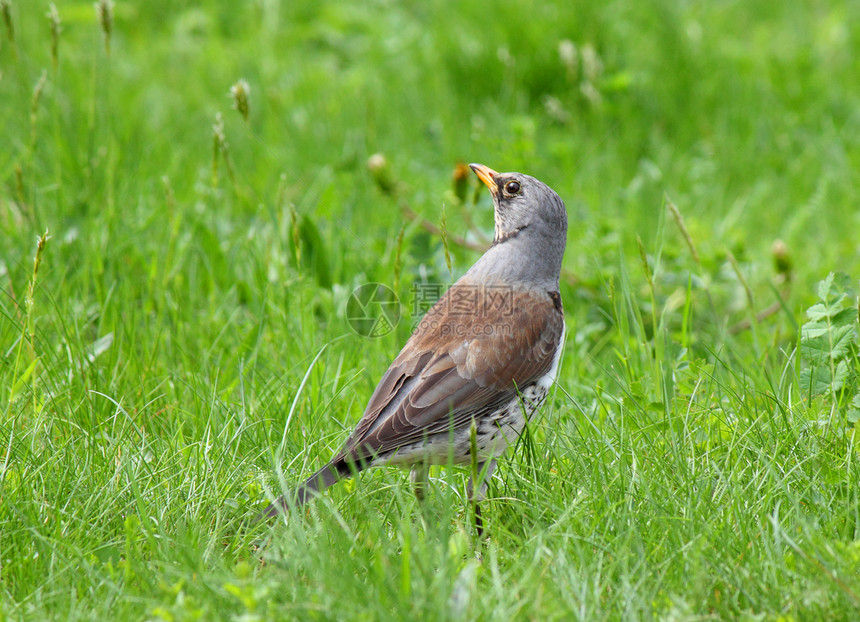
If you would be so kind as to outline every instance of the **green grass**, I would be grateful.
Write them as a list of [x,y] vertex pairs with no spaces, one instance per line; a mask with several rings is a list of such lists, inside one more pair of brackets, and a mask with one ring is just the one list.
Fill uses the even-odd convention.
[[[492,9],[460,2],[117,2],[108,48],[92,2],[62,1],[55,59],[47,2],[10,0],[12,32],[0,23],[0,619],[367,619],[854,620],[860,607],[860,477],[852,405],[858,383],[857,326],[838,352],[825,348],[821,359],[846,365],[843,385],[803,383],[810,358],[798,349],[806,309],[818,301],[817,284],[833,270],[849,273],[847,308],[856,308],[860,220],[860,6],[855,2],[501,2]],[[569,332],[558,387],[522,442],[501,464],[484,511],[490,538],[476,541],[463,500],[467,469],[436,470],[425,508],[416,504],[403,471],[381,468],[338,486],[304,512],[270,525],[247,525],[267,500],[325,463],[358,419],[374,385],[409,334],[413,282],[449,283],[478,257],[454,239],[492,231],[491,205],[472,178],[465,202],[458,199],[450,178],[458,160],[537,175],[566,199],[570,223],[562,293]],[[393,333],[375,340],[351,332],[343,310],[353,288],[374,280],[396,288],[406,315]],[[449,273],[442,238],[403,215],[404,205],[439,227],[443,211],[453,274]],[[251,86],[248,121],[233,108],[229,89],[242,78]],[[366,165],[375,152],[386,155],[388,187]],[[49,229],[35,278],[36,239]]]

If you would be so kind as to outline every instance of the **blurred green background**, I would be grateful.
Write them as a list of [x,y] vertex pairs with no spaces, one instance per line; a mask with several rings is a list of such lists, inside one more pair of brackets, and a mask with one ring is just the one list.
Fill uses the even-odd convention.
[[[860,266],[860,2],[780,2],[393,2],[55,2],[2,0],[0,31],[0,619],[380,618],[679,619],[849,619],[859,604],[856,459],[851,401],[857,387],[856,324],[830,362],[845,361],[844,383],[805,392],[796,348],[819,282],[834,270],[852,308]],[[450,283],[474,261],[493,228],[490,198],[472,175],[457,182],[462,161],[535,175],[566,201],[570,224],[562,292],[570,332],[557,393],[493,484],[488,543],[476,544],[462,503],[462,473],[441,471],[429,507],[419,511],[400,471],[368,473],[273,530],[243,523],[274,495],[325,462],[360,415],[376,381],[410,333],[414,283]],[[378,340],[351,332],[344,313],[350,292],[368,281],[386,284],[399,294],[406,315],[394,332]],[[247,89],[247,115],[237,109],[235,89]],[[50,231],[34,275],[37,237]]]

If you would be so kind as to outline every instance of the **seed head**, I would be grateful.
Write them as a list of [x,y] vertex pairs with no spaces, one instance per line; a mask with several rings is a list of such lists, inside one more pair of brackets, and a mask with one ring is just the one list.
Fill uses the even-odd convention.
[[52,38],[51,51],[52,59],[54,67],[56,68],[58,64],[58,58],[59,38],[62,31],[62,23],[57,9],[55,3],[50,3],[48,13],[46,14],[49,19],[51,27],[51,34]]
[[575,76],[577,72],[579,56],[577,48],[574,42],[568,39],[564,39],[559,42],[558,49],[559,57],[562,63],[566,68],[569,75],[571,76]]
[[453,187],[454,193],[461,202],[465,202],[469,184],[468,183],[470,179],[470,168],[462,161],[456,163],[453,173]]
[[112,31],[114,3],[113,0],[98,0],[94,5],[104,36],[106,54],[110,55],[110,40]]
[[230,94],[233,98],[234,102],[233,106],[242,116],[245,121],[248,121],[249,115],[249,101],[250,87],[248,83],[245,79],[239,79],[230,89]]
[[383,153],[375,153],[368,158],[366,165],[377,185],[383,193],[390,195],[394,194],[396,187],[396,183],[388,162]]
[[10,0],[0,0],[0,13],[2,13],[2,17],[7,33],[9,40],[14,46],[15,42],[15,35],[11,12],[11,4]]

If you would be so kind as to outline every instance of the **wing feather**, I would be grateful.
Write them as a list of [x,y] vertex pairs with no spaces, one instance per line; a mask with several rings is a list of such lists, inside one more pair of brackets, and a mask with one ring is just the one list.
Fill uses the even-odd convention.
[[[429,435],[450,433],[451,429],[469,425],[473,418],[493,411],[507,403],[521,390],[534,383],[550,370],[564,325],[560,307],[549,292],[536,291],[511,295],[509,305],[489,304],[498,302],[498,292],[492,292],[492,301],[483,287],[458,282],[431,309],[378,384],[358,425],[335,460],[362,461],[376,455],[383,455],[420,440]],[[465,299],[472,301],[471,310],[454,301]]]

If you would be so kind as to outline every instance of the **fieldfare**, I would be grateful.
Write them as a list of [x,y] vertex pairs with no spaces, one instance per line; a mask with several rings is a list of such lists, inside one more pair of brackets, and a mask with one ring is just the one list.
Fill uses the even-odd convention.
[[560,270],[566,243],[567,217],[564,204],[557,194],[538,179],[519,173],[498,173],[482,165],[472,163],[471,168],[488,187],[494,202],[495,236],[491,247],[429,310],[380,381],[356,427],[335,457],[293,492],[279,498],[263,512],[270,517],[292,505],[301,505],[329,486],[366,468],[387,464],[412,466],[413,481],[426,479],[428,464],[471,463],[473,439],[482,482],[469,481],[468,494],[475,507],[476,524],[480,534],[483,525],[478,502],[483,500],[498,457],[516,441],[555,380],[564,338],[564,320],[559,288]]

